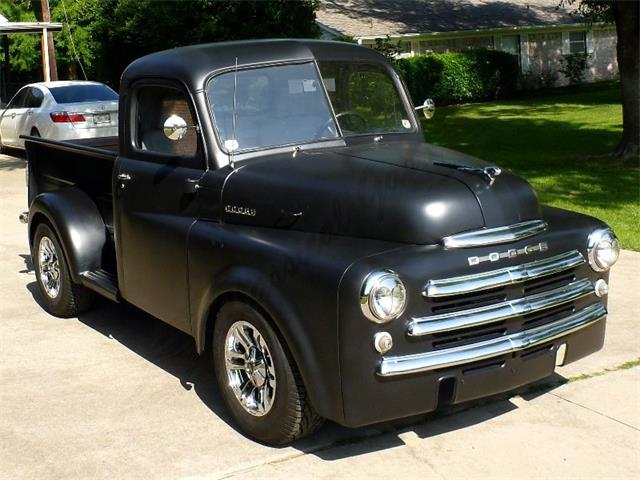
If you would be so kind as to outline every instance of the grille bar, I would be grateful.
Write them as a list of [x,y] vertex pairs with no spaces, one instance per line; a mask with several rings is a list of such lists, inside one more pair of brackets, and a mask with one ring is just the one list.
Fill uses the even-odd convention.
[[402,356],[383,357],[377,373],[381,376],[393,376],[423,372],[449,367],[453,367],[521,351],[530,348],[538,346],[575,332],[595,323],[605,317],[607,313],[606,308],[600,303],[595,303],[580,311],[551,323],[519,332],[484,341],[442,350]]
[[552,290],[509,301],[472,309],[438,315],[413,318],[408,327],[408,335],[413,336],[418,336],[489,324],[526,314],[555,307],[594,293],[593,284],[587,279],[582,279]]
[[573,268],[585,262],[584,257],[578,251],[574,250],[556,256],[519,265],[491,271],[444,279],[430,280],[426,285],[423,291],[423,295],[430,298],[464,294],[479,291],[510,285],[553,274]]
[[533,236],[546,230],[548,224],[542,220],[532,220],[501,227],[477,230],[469,232],[465,232],[442,238],[442,242],[445,248],[466,248],[507,243],[512,242]]

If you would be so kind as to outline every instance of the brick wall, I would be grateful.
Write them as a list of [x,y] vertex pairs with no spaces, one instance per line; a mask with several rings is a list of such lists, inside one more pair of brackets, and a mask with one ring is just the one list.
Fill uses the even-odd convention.
[[[555,86],[567,85],[567,80],[560,71],[563,65],[562,59],[567,50],[563,48],[563,35],[561,31],[551,33],[528,34],[528,46],[529,72],[533,75],[543,76],[549,79],[555,78]],[[616,35],[614,27],[604,29],[596,28],[591,33],[591,37],[587,43],[589,47],[588,68],[585,74],[585,81],[590,82],[617,78],[618,68],[616,58]]]
[[589,58],[589,69],[585,77],[587,81],[618,78],[618,67],[616,55],[616,44],[617,38],[615,28],[608,28],[606,29],[597,29],[593,31],[593,50]]
[[527,45],[525,48],[528,59],[528,66],[527,73],[540,79],[540,86],[550,86],[553,84],[559,85],[566,84],[566,81],[559,71],[562,67],[562,55],[563,41],[561,32],[551,32],[549,33],[541,33],[529,34],[526,38]]

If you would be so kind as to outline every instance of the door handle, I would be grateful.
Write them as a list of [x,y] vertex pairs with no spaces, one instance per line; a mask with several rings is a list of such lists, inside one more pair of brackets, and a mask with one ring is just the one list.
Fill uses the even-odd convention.
[[120,173],[116,176],[119,181],[119,182],[118,186],[120,190],[124,190],[127,186],[127,182],[131,180],[131,175],[127,173]]
[[28,110],[27,113],[28,115],[32,115],[33,112],[30,110]]
[[185,180],[184,193],[187,194],[195,194],[201,188],[199,184],[200,178],[188,178]]
[[14,111],[11,115],[11,117],[12,119],[16,117],[16,113]]

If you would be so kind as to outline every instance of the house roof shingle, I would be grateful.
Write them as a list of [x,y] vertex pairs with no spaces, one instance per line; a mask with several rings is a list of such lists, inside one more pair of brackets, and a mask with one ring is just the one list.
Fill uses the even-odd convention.
[[341,34],[356,37],[380,36],[406,34],[464,31],[483,29],[496,29],[522,27],[539,27],[580,23],[581,19],[571,14],[568,8],[559,8],[560,0],[521,0],[517,1],[485,0],[321,0],[316,20],[322,25]]

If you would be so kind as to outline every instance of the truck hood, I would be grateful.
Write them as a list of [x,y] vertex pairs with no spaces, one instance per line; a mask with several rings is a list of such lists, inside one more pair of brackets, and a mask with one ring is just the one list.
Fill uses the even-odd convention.
[[418,142],[393,142],[386,144],[375,144],[302,152],[295,156],[290,153],[269,156],[248,161],[227,179],[223,192],[223,208],[222,217],[224,222],[418,244],[436,244],[445,236],[474,229],[511,224],[540,217],[540,209],[535,193],[527,182],[505,170],[491,183],[485,175],[465,168],[479,169],[492,165],[474,158],[445,148]]

